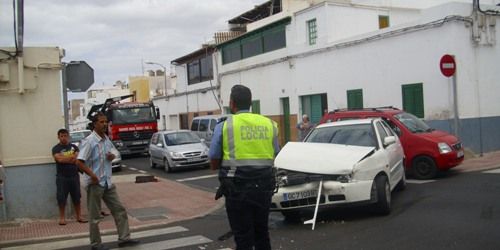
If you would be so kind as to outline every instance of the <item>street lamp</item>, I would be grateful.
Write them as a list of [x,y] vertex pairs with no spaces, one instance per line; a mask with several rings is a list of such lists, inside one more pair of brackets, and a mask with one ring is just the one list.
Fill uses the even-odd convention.
[[145,64],[153,65],[157,65],[161,67],[164,71],[164,95],[167,96],[167,83],[166,68],[165,66],[159,63],[153,62],[145,62]]

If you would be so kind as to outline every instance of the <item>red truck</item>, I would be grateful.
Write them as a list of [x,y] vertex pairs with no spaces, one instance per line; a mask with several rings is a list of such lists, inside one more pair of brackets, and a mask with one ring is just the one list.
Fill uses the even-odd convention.
[[154,106],[152,102],[129,102],[119,103],[123,100],[134,97],[134,95],[126,95],[107,99],[104,104],[93,105],[87,117],[90,121],[96,112],[102,112],[108,117],[108,136],[115,146],[119,151],[121,155],[140,154],[148,152],[148,146],[152,135],[158,131],[157,120],[160,116],[158,108]]
[[405,169],[416,178],[421,179],[427,179],[434,178],[439,171],[445,171],[458,165],[464,160],[464,152],[461,143],[457,137],[446,132],[437,130],[429,127],[426,123],[413,115],[393,107],[382,107],[378,108],[354,109],[341,109],[330,112],[323,116],[320,123],[343,120],[376,117],[381,117],[393,130],[399,136],[405,155]]

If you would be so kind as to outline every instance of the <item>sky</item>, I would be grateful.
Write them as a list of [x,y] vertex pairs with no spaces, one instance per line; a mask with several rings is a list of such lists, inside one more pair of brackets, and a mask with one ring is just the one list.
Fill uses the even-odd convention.
[[[24,47],[64,47],[66,54],[62,62],[85,60],[94,70],[95,86],[114,84],[117,80],[128,81],[128,76],[142,75],[142,60],[160,63],[169,69],[171,61],[199,49],[202,44],[212,40],[215,32],[228,30],[227,21],[267,1],[265,0],[24,0]],[[14,47],[13,11],[12,0],[0,0],[0,47]],[[162,68],[152,65],[144,65],[145,70]]]

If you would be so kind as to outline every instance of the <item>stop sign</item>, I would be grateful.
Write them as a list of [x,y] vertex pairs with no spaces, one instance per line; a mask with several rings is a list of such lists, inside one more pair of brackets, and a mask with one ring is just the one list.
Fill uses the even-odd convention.
[[453,56],[446,54],[441,58],[440,63],[440,69],[443,75],[447,77],[450,77],[454,75],[456,70],[456,64]]

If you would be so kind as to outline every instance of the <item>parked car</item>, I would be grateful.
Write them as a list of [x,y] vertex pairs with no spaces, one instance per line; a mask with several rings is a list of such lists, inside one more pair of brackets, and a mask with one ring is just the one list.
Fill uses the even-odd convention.
[[215,125],[228,116],[226,115],[205,115],[207,116],[202,116],[194,117],[192,121],[190,129],[194,132],[202,139],[204,139],[207,146],[210,146],[211,141],[214,131]]
[[86,138],[87,136],[91,134],[92,131],[88,130],[82,130],[78,131],[74,131],[70,132],[70,139],[71,143],[76,144],[74,145],[79,146],[82,140]]
[[284,146],[275,159],[275,166],[277,170],[278,191],[272,196],[271,211],[281,211],[286,218],[293,219],[297,217],[301,210],[315,208],[319,194],[320,199],[319,204],[320,208],[324,208],[349,205],[372,204],[375,210],[381,214],[389,214],[391,207],[391,191],[398,187],[403,190],[406,185],[406,181],[403,164],[404,160],[404,152],[398,137],[394,135],[389,126],[379,118],[335,122],[319,125],[312,130],[303,142],[289,142]]
[[446,132],[434,129],[415,116],[393,107],[384,107],[380,108],[376,108],[356,110],[350,110],[346,109],[333,111],[326,114],[322,117],[320,123],[335,121],[354,119],[380,117],[396,132],[403,146],[405,154],[405,165],[407,172],[412,174],[416,179],[430,179],[435,177],[439,170],[445,171],[458,165],[464,160],[464,153],[461,142],[457,137]]
[[115,156],[111,163],[112,169],[113,172],[117,171],[121,171],[122,169],[122,160],[121,155],[118,150],[113,150],[112,152]]
[[153,134],[149,147],[150,163],[151,167],[155,168],[158,164],[164,167],[166,171],[170,172],[174,169],[193,167],[209,167],[208,151],[209,149],[204,142],[204,140],[199,138],[194,132],[187,130],[178,130],[176,131],[163,131]]

